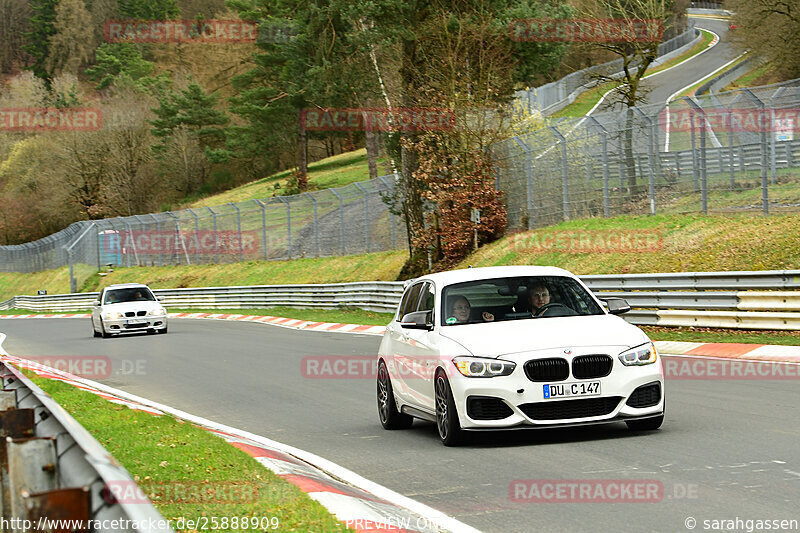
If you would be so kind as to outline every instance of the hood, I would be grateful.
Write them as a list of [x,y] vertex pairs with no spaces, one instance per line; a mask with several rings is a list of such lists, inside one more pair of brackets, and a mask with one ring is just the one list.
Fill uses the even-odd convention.
[[555,317],[473,324],[456,326],[442,326],[441,335],[463,346],[474,356],[494,357],[511,354],[564,347],[577,348],[585,346],[616,346],[623,350],[649,341],[648,337],[637,327],[614,315],[594,315],[575,317]]
[[133,301],[131,302],[123,302],[112,304],[106,304],[102,307],[104,312],[118,312],[122,313],[142,310],[149,311],[153,309],[157,309],[162,307],[161,302],[155,301]]

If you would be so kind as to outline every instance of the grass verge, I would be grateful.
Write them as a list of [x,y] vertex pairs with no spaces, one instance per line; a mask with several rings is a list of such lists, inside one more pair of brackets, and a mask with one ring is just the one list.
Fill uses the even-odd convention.
[[345,323],[351,324],[385,326],[393,319],[395,313],[379,313],[353,308],[345,308],[332,310],[320,309],[301,309],[286,307],[275,307],[271,308],[223,309],[178,309],[170,308],[168,312],[205,313],[223,313],[264,316],[272,316],[316,322]]
[[220,527],[213,529],[221,531],[273,530],[290,531],[349,531],[320,504],[296,487],[280,478],[243,452],[208,431],[168,416],[155,416],[115,404],[61,382],[34,377],[33,381],[58,402],[112,454],[128,471],[162,514],[178,530],[191,530],[181,526],[180,519],[196,519],[202,516],[253,518],[268,517],[273,520],[268,528]]
[[[318,190],[339,187],[359,181],[364,181],[369,179],[366,149],[360,149],[320,160],[309,164],[308,173],[310,190]],[[289,169],[215,195],[209,196],[193,202],[186,207],[199,207],[223,205],[229,202],[240,202],[248,200],[269,198],[274,194],[283,195],[287,185],[287,181],[295,169]],[[386,158],[378,158],[379,175],[388,174],[383,168]]]
[[782,345],[800,346],[800,337],[797,332],[789,331],[732,330],[711,328],[639,326],[653,341],[676,341],[718,343],[736,343]]

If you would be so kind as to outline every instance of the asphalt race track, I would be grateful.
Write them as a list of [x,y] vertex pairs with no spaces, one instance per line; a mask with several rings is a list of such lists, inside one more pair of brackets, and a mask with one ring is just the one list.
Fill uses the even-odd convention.
[[[308,379],[301,371],[304,356],[374,355],[379,337],[297,331],[256,324],[201,320],[171,320],[169,334],[101,339],[92,338],[88,319],[2,320],[0,331],[9,335],[3,346],[12,356],[40,355],[108,356],[112,362],[112,376],[97,381],[197,415],[311,451],[486,532],[532,531],[688,531],[684,521],[690,517],[697,520],[696,530],[703,531],[703,520],[751,520],[800,519],[800,417],[798,380],[684,380],[667,382],[667,418],[660,431],[639,434],[628,431],[624,423],[569,430],[512,431],[479,434],[465,448],[443,448],[433,424],[419,421],[407,431],[384,432],[378,421],[373,379]],[[661,501],[649,503],[522,503],[511,501],[509,488],[514,480],[652,480],[664,487]]]

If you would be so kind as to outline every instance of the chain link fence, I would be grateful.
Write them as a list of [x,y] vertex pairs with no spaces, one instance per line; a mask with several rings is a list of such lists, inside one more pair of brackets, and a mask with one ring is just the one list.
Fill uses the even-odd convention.
[[92,273],[106,265],[121,266],[155,266],[229,263],[256,260],[274,260],[356,254],[397,249],[406,245],[405,226],[401,219],[390,212],[384,199],[393,193],[396,176],[391,175],[332,189],[206,207],[74,223],[62,231],[31,243],[0,247],[0,271],[29,273],[70,265],[73,292],[76,288],[76,271]]
[[588,117],[558,120],[544,129],[511,138],[496,145],[494,151],[500,160],[498,181],[507,206],[510,229],[529,229],[576,218],[630,214],[734,212],[767,213],[800,208],[800,131],[800,79],[779,85],[704,95],[695,99],[681,98],[666,104],[598,113]]

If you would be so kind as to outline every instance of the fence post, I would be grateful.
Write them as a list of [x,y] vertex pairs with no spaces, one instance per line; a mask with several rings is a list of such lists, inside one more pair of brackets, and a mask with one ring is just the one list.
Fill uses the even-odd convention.
[[728,127],[729,149],[729,160],[730,186],[731,190],[735,190],[735,166],[734,143],[733,111],[737,102],[741,99],[742,95],[738,94],[730,103],[728,106]]
[[770,183],[774,186],[776,179],[776,146],[777,138],[776,140],[777,129],[775,125],[775,99],[781,96],[786,89],[785,87],[779,87],[776,91],[770,98],[770,126],[769,131],[771,139],[771,178]]
[[292,245],[291,238],[291,208],[290,204],[285,197],[281,196],[277,196],[278,200],[285,204],[286,208],[287,226],[287,247],[288,259],[292,259],[292,254],[291,249]]
[[313,218],[314,238],[316,257],[320,257],[319,238],[318,214],[317,207],[317,203],[314,197],[309,192],[305,192],[304,195],[309,198],[312,203],[313,207]]
[[239,247],[239,261],[242,262],[243,260],[243,250],[242,235],[241,226],[240,209],[232,202],[228,203],[236,210],[237,224],[237,228]]
[[[395,216],[390,209],[386,208],[389,214],[390,223],[390,227],[391,249],[394,250],[396,245],[395,226]],[[379,176],[378,178],[381,182],[387,189],[387,195],[392,195],[394,189],[386,181],[384,176]]]
[[262,240],[263,252],[264,260],[266,261],[268,256],[267,249],[267,232],[266,225],[265,208],[265,204],[257,199],[252,200],[261,208],[262,230]]
[[345,255],[345,230],[344,219],[343,200],[340,194],[333,188],[329,189],[337,198],[339,202],[340,228],[340,234],[341,256]]
[[370,228],[369,213],[368,200],[369,202],[368,194],[365,189],[361,186],[359,182],[355,182],[354,184],[361,192],[364,198],[364,206],[365,210],[364,219],[365,245],[366,247],[365,252],[369,254],[370,242]]
[[195,230],[193,235],[194,243],[195,263],[198,264],[198,256],[201,251],[200,245],[199,222],[198,216],[193,209],[187,207],[187,209],[193,217],[194,221],[194,226]]
[[[767,149],[768,151],[767,141],[767,128],[762,127],[760,133],[760,157],[761,169],[762,207],[762,212],[765,216],[769,214],[769,203],[767,173],[768,158]],[[766,105],[749,89],[745,88],[741,91],[752,99],[759,108],[759,123],[763,125],[766,119]]]
[[[694,107],[690,106],[691,141],[692,159],[692,163],[693,169],[692,169],[694,189],[696,193],[699,189],[699,169],[697,149],[696,145],[695,122],[695,112]],[[683,98],[691,102],[691,100],[686,97]]]
[[214,236],[214,263],[217,264],[219,263],[218,256],[218,238],[216,213],[210,207],[206,206],[206,208],[212,215],[212,220]]
[[526,187],[527,230],[533,229],[535,223],[534,206],[533,173],[533,160],[530,147],[516,135],[513,139],[525,152],[525,165]]
[[549,128],[554,134],[558,140],[561,147],[561,162],[562,184],[562,191],[563,217],[565,221],[570,220],[569,192],[568,187],[568,172],[566,146],[566,138],[553,126],[549,126]]

